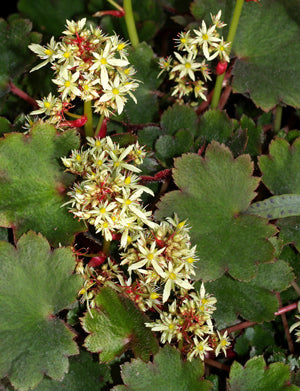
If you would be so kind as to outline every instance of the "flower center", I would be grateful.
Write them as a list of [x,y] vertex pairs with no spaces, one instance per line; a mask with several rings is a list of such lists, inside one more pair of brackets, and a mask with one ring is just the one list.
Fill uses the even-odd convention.
[[43,52],[48,56],[51,56],[53,53],[53,51],[49,49],[47,49]]
[[100,213],[103,214],[106,212],[106,208],[102,207],[100,210]]
[[100,60],[101,64],[106,65],[107,63],[107,62],[106,58],[103,58]]
[[125,46],[125,44],[123,43],[119,44],[118,43],[117,50],[119,51],[123,50]]
[[127,186],[128,185],[131,183],[131,177],[129,176],[127,177],[126,178],[124,182]]
[[149,253],[147,256],[148,260],[153,260],[154,256],[152,253]]
[[62,55],[66,58],[69,58],[70,57],[70,53],[68,52],[66,52]]
[[169,275],[169,277],[171,280],[175,280],[176,278],[176,274],[173,272],[172,271]]
[[128,205],[129,205],[133,202],[131,200],[127,199],[126,201],[125,199],[125,204]]
[[45,108],[49,108],[51,106],[49,102],[47,100],[45,103],[44,101],[44,106]]
[[194,258],[190,257],[187,259],[187,262],[192,264],[195,260]]
[[105,221],[102,225],[103,228],[108,228],[108,223],[106,222]]
[[180,42],[184,44],[185,42],[186,44],[186,39],[185,38],[181,38],[180,41]]
[[158,298],[159,296],[159,294],[155,292],[152,292],[150,296],[150,299],[154,300]]
[[70,87],[71,84],[70,81],[66,80],[68,81],[65,81],[64,85],[66,86],[64,87]]
[[114,89],[113,87],[112,92],[114,95],[118,95],[119,93],[119,89],[115,88]]
[[185,67],[189,69],[190,67],[191,69],[191,63],[189,62],[188,61],[185,65]]
[[208,38],[209,38],[207,34],[203,34],[202,37],[203,40],[208,40]]

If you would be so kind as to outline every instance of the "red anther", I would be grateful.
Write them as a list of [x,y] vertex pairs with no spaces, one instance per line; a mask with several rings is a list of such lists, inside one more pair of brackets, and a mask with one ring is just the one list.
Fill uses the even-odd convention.
[[256,3],[260,3],[260,0],[244,0],[247,2],[251,2],[251,1]]
[[88,263],[88,266],[93,267],[97,267],[103,264],[106,260],[106,256],[105,254],[101,254],[101,255],[94,257],[92,257]]
[[83,116],[75,120],[61,122],[59,125],[62,126],[76,127],[80,127],[84,126],[87,121],[87,116],[83,115]]
[[227,67],[227,62],[225,61],[221,61],[217,64],[216,69],[216,73],[218,76],[223,74],[226,71]]

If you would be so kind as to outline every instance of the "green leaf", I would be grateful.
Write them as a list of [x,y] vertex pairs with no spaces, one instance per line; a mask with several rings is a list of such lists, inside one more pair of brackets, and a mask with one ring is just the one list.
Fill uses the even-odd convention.
[[68,370],[68,361],[67,356],[78,354],[78,348],[73,339],[75,335],[56,314],[66,307],[75,300],[77,292],[81,286],[82,282],[80,277],[72,274],[75,263],[74,256],[70,248],[62,247],[51,251],[50,246],[46,239],[39,234],[31,232],[21,237],[16,248],[8,243],[0,241],[0,343],[1,347],[0,358],[0,377],[8,376],[14,387],[21,391],[26,391],[31,387],[35,387],[42,379],[44,374],[59,381]]
[[92,356],[86,351],[82,351],[80,355],[70,358],[70,367],[68,372],[62,381],[58,381],[48,378],[44,378],[42,382],[38,386],[35,391],[84,391],[94,390],[99,391],[103,389],[107,382],[111,380],[109,367],[104,364],[100,364],[92,360]]
[[7,118],[3,117],[0,117],[0,135],[1,137],[4,133],[8,133],[11,132],[11,128],[12,126],[10,122]]
[[227,384],[228,388],[228,391],[251,391],[255,390],[274,391],[295,391],[300,390],[300,388],[294,385],[290,384],[291,376],[289,366],[279,362],[273,363],[267,368],[263,356],[257,356],[248,361],[244,367],[236,361],[232,365],[230,373],[230,377]]
[[129,52],[128,61],[133,65],[137,72],[137,79],[142,82],[134,93],[137,100],[137,105],[130,97],[125,106],[125,111],[128,116],[131,123],[142,123],[153,122],[156,118],[158,114],[158,106],[157,97],[151,92],[159,86],[160,82],[157,78],[159,71],[157,63],[154,59],[154,54],[152,48],[144,42],[138,45],[135,49],[131,49]]
[[[244,5],[233,46],[234,53],[237,57],[233,70],[233,88],[237,93],[248,93],[256,105],[267,111],[277,104],[282,103],[296,107],[300,107],[300,69],[295,65],[300,63],[300,43],[299,38],[300,30],[298,25],[288,13],[282,1],[264,0],[259,6],[252,2]],[[299,12],[299,1],[293,10],[293,14]]]
[[269,155],[259,156],[259,166],[262,173],[262,180],[273,194],[300,194],[300,173],[299,169],[300,165],[300,138],[295,140],[292,146],[285,140],[280,138],[277,138],[270,143],[269,150]]
[[144,145],[148,147],[149,147],[150,150],[154,150],[154,145],[156,140],[161,133],[161,129],[159,127],[155,126],[148,126],[141,129],[138,133],[138,140],[140,145]]
[[292,216],[296,216],[300,215],[300,195],[296,194],[285,194],[271,197],[262,201],[257,202],[250,205],[246,212],[247,214],[259,216],[264,218],[273,219],[283,218]]
[[85,9],[83,0],[63,0],[65,1],[55,0],[48,1],[42,0],[19,0],[18,4],[18,8],[20,12],[30,18],[33,22],[36,28],[39,28],[39,31],[46,31],[50,35],[60,37],[66,23],[66,19],[70,20],[77,14],[83,13]]
[[264,137],[263,129],[261,125],[256,126],[254,121],[250,118],[243,114],[240,120],[240,125],[243,130],[246,130],[248,139],[245,151],[245,153],[248,153],[253,157],[258,155],[261,154],[261,150]]
[[197,264],[196,274],[198,279],[213,280],[221,277],[226,270],[235,278],[243,280],[249,280],[255,276],[258,263],[272,261],[274,248],[266,239],[272,236],[276,231],[275,227],[259,217],[241,214],[248,208],[250,201],[254,198],[259,179],[252,176],[252,164],[248,155],[241,155],[235,160],[228,148],[213,141],[207,148],[205,158],[194,154],[187,154],[175,160],[174,179],[180,190],[170,192],[164,196],[158,206],[157,218],[161,218],[177,213],[181,220],[187,219],[191,227],[190,233],[193,243],[196,244],[200,260]]
[[199,135],[205,137],[206,141],[210,142],[214,140],[224,144],[229,139],[233,132],[233,124],[227,115],[225,111],[215,110],[208,110],[202,115],[199,130]]
[[251,347],[251,353],[256,355],[263,354],[265,350],[271,352],[276,345],[274,338],[274,332],[268,323],[261,325],[254,325],[256,326],[246,328],[242,335],[237,338],[234,346],[234,350],[237,354],[241,356],[245,356]]
[[131,300],[119,295],[110,288],[103,288],[100,293],[96,296],[95,301],[97,308],[91,310],[91,314],[88,313],[81,319],[84,330],[90,334],[85,341],[85,347],[92,352],[100,352],[100,361],[110,361],[128,349],[133,350],[134,354],[146,361],[149,360],[150,355],[156,352],[158,348],[157,342],[154,337],[149,328],[146,328],[144,324],[147,320],[144,314],[139,311]]
[[122,367],[121,375],[125,386],[115,386],[112,391],[156,391],[160,390],[167,391],[184,391],[188,390],[199,391],[210,391],[213,385],[207,380],[202,380],[204,373],[204,365],[200,360],[184,361],[180,360],[180,353],[174,348],[167,345],[157,353],[154,357],[153,363],[146,364],[140,360],[134,360],[130,363],[125,363]]
[[273,263],[260,264],[256,277],[249,282],[238,281],[233,279],[226,275],[215,281],[205,284],[207,291],[214,295],[217,299],[217,309],[214,314],[215,320],[223,327],[227,326],[235,322],[238,314],[246,320],[256,322],[269,321],[274,319],[274,314],[278,309],[278,300],[272,291],[280,291],[286,289],[295,278],[291,268],[285,261],[279,260]]
[[300,252],[300,216],[294,216],[296,217],[292,217],[281,219],[276,223],[278,227],[280,230],[280,238],[283,240],[284,244],[290,244],[288,243],[294,244],[298,251]]
[[182,129],[176,133],[174,137],[170,135],[163,135],[158,138],[155,144],[155,150],[157,158],[162,162],[168,167],[173,166],[173,158],[179,156],[188,151],[192,148],[193,144],[193,136],[188,130]]
[[41,39],[41,35],[36,33],[31,32],[32,25],[29,20],[21,19],[18,18],[14,20],[9,24],[0,17],[0,53],[2,53],[0,57],[0,97],[9,92],[9,86],[8,84],[10,80],[15,78],[25,72],[36,57],[28,50],[28,45],[31,43],[39,43]]
[[183,129],[190,130],[191,134],[196,135],[198,126],[197,121],[197,116],[194,110],[188,106],[185,106],[176,104],[164,111],[163,115],[161,117],[161,121],[160,123],[162,128],[166,133],[170,135],[174,135],[179,129]]
[[55,128],[48,124],[38,123],[29,135],[25,135],[18,133],[10,133],[0,140],[0,183],[1,187],[0,200],[0,225],[13,228],[17,237],[30,229],[45,235],[52,244],[72,244],[74,233],[84,230],[83,225],[73,218],[66,207],[61,207],[67,200],[64,193],[74,179],[73,175],[65,173],[59,158],[65,155],[72,149],[79,148],[79,139],[73,129],[58,135]]

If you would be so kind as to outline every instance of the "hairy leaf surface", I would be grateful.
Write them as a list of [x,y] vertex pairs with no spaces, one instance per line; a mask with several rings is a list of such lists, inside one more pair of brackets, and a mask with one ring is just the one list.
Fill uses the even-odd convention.
[[252,176],[252,164],[248,155],[242,155],[234,159],[229,149],[215,141],[208,146],[205,159],[195,154],[187,154],[175,160],[175,168],[173,172],[175,182],[179,189],[166,194],[158,205],[157,217],[160,218],[177,213],[182,220],[186,219],[191,226],[190,232],[193,243],[197,245],[197,249],[200,259],[197,263],[196,277],[206,280],[212,280],[220,278],[227,270],[232,277],[242,280],[249,280],[255,276],[258,263],[271,261],[273,257],[273,246],[266,239],[272,236],[276,231],[275,227],[267,224],[266,220],[253,216],[241,214],[248,208],[250,201],[254,198],[259,179]]
[[39,234],[30,232],[21,237],[16,248],[6,242],[0,242],[0,344],[1,348],[0,357],[0,377],[8,376],[10,380],[16,389],[23,391],[35,386],[42,380],[44,374],[60,381],[68,370],[68,356],[78,354],[78,348],[73,339],[75,335],[56,314],[73,302],[82,283],[81,278],[72,274],[75,263],[74,256],[70,248],[59,248],[52,251],[46,239]]
[[150,355],[156,352],[158,348],[157,342],[154,337],[150,329],[143,324],[148,320],[137,308],[132,301],[118,294],[110,288],[103,288],[100,293],[96,296],[95,301],[97,308],[91,310],[91,315],[87,312],[82,319],[82,325],[85,331],[90,334],[85,341],[85,345],[88,350],[96,353],[100,352],[100,361],[110,361],[121,354],[128,349],[132,349],[136,356],[140,357],[145,361],[149,360]]
[[61,157],[68,154],[70,150],[78,147],[79,140],[75,132],[70,130],[58,135],[55,128],[48,124],[37,123],[29,135],[14,133],[7,134],[4,139],[0,139],[0,184],[1,188],[0,199],[0,225],[6,227],[12,227],[17,237],[30,229],[43,234],[53,244],[72,244],[74,233],[84,230],[83,225],[77,222],[63,205],[69,199],[64,195],[67,189],[74,179],[74,176],[64,172],[64,168],[60,161]]
[[199,391],[207,391],[211,390],[212,384],[206,380],[202,380],[204,373],[204,365],[200,360],[186,361],[185,362],[180,359],[180,353],[174,348],[167,345],[157,353],[154,357],[153,363],[145,363],[138,359],[123,365],[121,374],[125,386],[115,386],[112,391],[156,391],[160,390],[169,391],[184,391],[188,390]]

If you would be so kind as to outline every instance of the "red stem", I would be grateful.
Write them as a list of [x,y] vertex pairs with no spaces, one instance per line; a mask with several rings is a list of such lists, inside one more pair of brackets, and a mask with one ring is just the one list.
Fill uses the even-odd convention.
[[[289,331],[289,328],[285,312],[284,312],[280,314],[281,318],[284,328],[286,336],[289,349],[290,353],[293,354],[294,354],[294,348],[293,341],[291,335]],[[279,292],[276,292],[277,300],[278,298],[279,305],[282,305],[281,298]]]
[[26,93],[17,87],[10,81],[9,83],[10,91],[11,92],[35,107],[39,107],[38,106],[37,102]]
[[[227,331],[229,335],[229,333],[241,330],[252,326],[258,323],[254,322],[248,321],[245,321],[231,327],[230,327],[220,331],[223,332]],[[293,303],[293,304],[288,305],[279,309],[278,311],[273,314],[276,316],[281,315],[297,308],[297,303]]]

